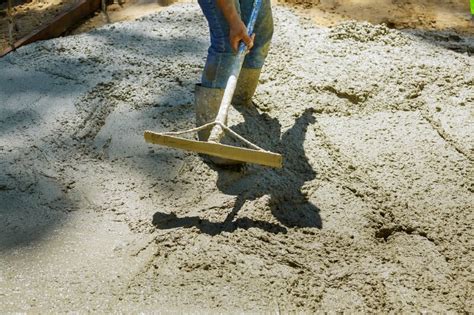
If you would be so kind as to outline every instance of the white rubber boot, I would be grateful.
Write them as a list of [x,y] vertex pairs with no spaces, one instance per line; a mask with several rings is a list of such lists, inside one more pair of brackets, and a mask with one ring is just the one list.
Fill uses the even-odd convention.
[[242,68],[238,79],[236,89],[232,100],[232,104],[236,106],[243,106],[248,107],[252,106],[252,98],[256,90],[258,84],[261,71],[261,68],[255,68],[257,69],[249,68]]
[[[201,126],[207,123],[215,121],[222,99],[224,93],[224,89],[214,88],[207,88],[197,84],[195,87],[195,102],[196,124],[197,126]],[[237,161],[206,155],[201,156],[217,165],[240,165],[245,163]],[[200,141],[207,141],[209,137],[211,128],[206,129],[198,132],[198,137]]]

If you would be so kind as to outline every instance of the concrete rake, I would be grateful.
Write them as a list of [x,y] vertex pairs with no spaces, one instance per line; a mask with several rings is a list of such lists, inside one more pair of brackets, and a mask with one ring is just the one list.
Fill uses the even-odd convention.
[[[151,131],[145,131],[144,135],[146,142],[200,153],[237,161],[263,165],[278,168],[282,168],[282,155],[264,150],[236,133],[225,125],[226,120],[231,103],[245,56],[248,52],[246,45],[241,41],[231,73],[227,83],[217,116],[213,122],[188,130],[177,132],[172,132],[158,133]],[[178,137],[181,135],[195,132],[212,127],[208,141],[199,141]],[[252,12],[247,26],[248,34],[252,35],[254,26],[261,4],[262,0],[255,0],[253,6]],[[226,133],[237,140],[248,146],[248,148],[233,146],[219,143]]]

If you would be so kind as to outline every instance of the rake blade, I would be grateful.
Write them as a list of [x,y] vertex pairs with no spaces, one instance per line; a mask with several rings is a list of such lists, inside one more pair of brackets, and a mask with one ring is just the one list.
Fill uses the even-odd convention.
[[146,142],[195,152],[238,161],[268,166],[278,168],[282,168],[282,155],[270,152],[238,147],[212,142],[199,141],[181,138],[174,136],[157,133],[150,131],[145,131],[144,136]]

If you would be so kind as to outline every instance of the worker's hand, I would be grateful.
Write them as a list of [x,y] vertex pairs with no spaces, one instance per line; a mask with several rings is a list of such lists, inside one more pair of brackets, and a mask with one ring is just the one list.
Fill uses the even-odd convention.
[[240,41],[243,41],[246,45],[249,50],[253,47],[254,42],[255,34],[252,34],[252,36],[248,36],[247,29],[245,25],[240,18],[228,24],[230,28],[229,34],[229,38],[231,46],[235,53],[236,52],[237,52],[239,45]]
[[237,52],[239,44],[241,40],[245,43],[248,49],[251,49],[253,45],[255,35],[249,36],[247,33],[247,29],[236,9],[235,0],[216,0],[217,5],[223,14],[228,23],[229,27],[229,34],[230,44],[235,53]]

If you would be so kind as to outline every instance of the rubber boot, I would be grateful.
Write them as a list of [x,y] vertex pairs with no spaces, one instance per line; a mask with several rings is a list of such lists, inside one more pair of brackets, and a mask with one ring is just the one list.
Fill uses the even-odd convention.
[[[207,88],[197,84],[195,87],[195,103],[196,123],[197,127],[214,121],[218,113],[222,98],[224,93],[224,89],[214,88]],[[226,165],[239,165],[243,164],[242,162],[206,155],[200,155],[217,165],[225,166]],[[211,127],[200,131],[198,131],[198,137],[200,141],[207,141],[210,135]]]
[[[214,121],[218,113],[222,98],[224,93],[224,89],[214,88],[209,88],[203,87],[198,83],[195,87],[195,102],[196,124],[197,126],[201,126],[208,123]],[[206,129],[198,132],[198,137],[200,141],[205,141],[209,138],[210,132],[210,128]]]
[[248,107],[253,106],[252,99],[259,81],[260,74],[261,72],[261,68],[242,68],[238,79],[236,89],[232,100],[232,104],[236,106],[241,106]]

